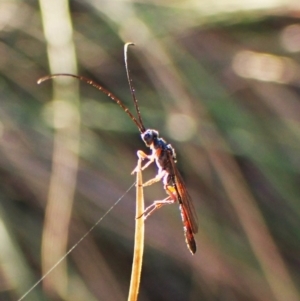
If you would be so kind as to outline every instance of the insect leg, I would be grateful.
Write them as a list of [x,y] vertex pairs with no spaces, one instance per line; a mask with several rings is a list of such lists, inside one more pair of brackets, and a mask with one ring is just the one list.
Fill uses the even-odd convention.
[[170,196],[162,200],[158,200],[154,201],[151,205],[147,207],[143,213],[143,214],[136,218],[138,218],[144,216],[145,221],[155,210],[156,210],[160,208],[164,205],[173,204],[174,202],[174,201]]
[[144,216],[144,220],[145,219],[149,216],[156,210],[160,208],[164,205],[171,204],[175,203],[177,201],[177,197],[176,196],[169,185],[167,185],[168,173],[164,170],[159,169],[159,171],[156,177],[143,184],[143,186],[147,186],[152,184],[158,181],[163,178],[164,187],[168,195],[169,196],[162,200],[157,200],[152,203],[151,205],[146,208],[144,212],[141,216]]
[[157,175],[153,178],[149,180],[143,184],[143,187],[149,186],[161,180],[162,178],[167,176],[167,172],[164,170],[159,170]]
[[[139,159],[143,159],[142,160],[146,159],[150,160],[140,169],[142,170],[146,169],[149,165],[153,163],[155,159],[152,155],[148,155],[142,151],[138,150],[140,151],[137,151],[137,155]],[[139,170],[138,166],[136,166],[132,172],[131,174],[133,174]]]

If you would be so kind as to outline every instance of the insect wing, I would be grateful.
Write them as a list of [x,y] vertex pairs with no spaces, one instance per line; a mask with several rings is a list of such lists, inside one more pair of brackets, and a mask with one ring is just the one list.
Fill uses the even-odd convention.
[[178,200],[184,208],[193,233],[197,233],[198,231],[198,225],[196,212],[191,198],[186,188],[186,186],[180,173],[176,166],[173,158],[171,154],[169,156],[172,166],[175,177],[175,188],[178,195]]

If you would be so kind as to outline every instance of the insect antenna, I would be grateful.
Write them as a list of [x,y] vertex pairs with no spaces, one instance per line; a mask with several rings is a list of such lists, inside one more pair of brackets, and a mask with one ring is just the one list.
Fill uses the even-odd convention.
[[135,89],[133,85],[132,80],[130,76],[130,71],[128,65],[127,54],[128,46],[134,46],[135,44],[131,42],[129,42],[124,45],[124,56],[126,72],[129,85],[131,94],[133,99],[134,104],[138,117],[140,125],[139,129],[141,133],[144,133],[146,130],[143,124],[140,111],[135,93]]
[[72,74],[62,73],[49,75],[41,78],[36,82],[39,84],[45,81],[59,77],[72,77],[84,82],[92,86],[100,91],[106,95],[111,99],[117,103],[128,115],[131,119],[136,125],[141,133],[145,132],[145,128],[142,121],[139,109],[137,104],[137,100],[135,96],[134,89],[131,83],[127,63],[127,49],[128,45],[133,45],[133,43],[128,43],[124,45],[125,53],[125,64],[126,68],[127,76],[129,82],[131,93],[133,97],[134,104],[138,115],[138,121],[135,117],[130,111],[123,103],[121,100],[108,90],[106,89],[102,86],[92,80],[85,77]]

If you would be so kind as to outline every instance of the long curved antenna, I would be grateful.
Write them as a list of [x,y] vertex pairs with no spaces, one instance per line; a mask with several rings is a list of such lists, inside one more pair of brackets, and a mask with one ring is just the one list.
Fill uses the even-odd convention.
[[131,42],[129,42],[124,45],[124,55],[126,72],[129,85],[131,94],[133,99],[136,111],[138,116],[139,122],[141,126],[141,130],[140,128],[141,133],[144,133],[146,129],[145,130],[141,116],[140,110],[138,104],[137,97],[136,99],[135,91],[134,87],[132,83],[132,79],[130,77],[130,73],[127,60],[127,54],[128,46],[132,45],[133,47],[135,44]]
[[131,119],[136,125],[141,133],[145,132],[145,128],[144,128],[143,124],[138,121],[129,110],[122,102],[119,98],[118,98],[112,93],[100,85],[93,81],[89,79],[82,76],[79,76],[71,74],[61,73],[62,74],[57,74],[49,75],[41,78],[36,82],[39,84],[43,82],[54,78],[61,77],[72,77],[84,82],[92,86],[100,91],[106,95],[118,104],[128,115]]

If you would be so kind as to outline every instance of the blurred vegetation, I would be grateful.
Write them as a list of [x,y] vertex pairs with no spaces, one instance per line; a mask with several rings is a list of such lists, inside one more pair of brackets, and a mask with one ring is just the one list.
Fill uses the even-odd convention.
[[[97,90],[83,83],[67,80],[47,82],[39,86],[35,83],[39,77],[52,73],[65,72],[81,74],[98,82],[118,96],[134,112],[126,77],[123,59],[123,42],[133,41],[137,46],[130,48],[129,63],[145,126],[158,129],[163,137],[176,148],[178,164],[198,212],[199,232],[196,236],[198,252],[192,257],[185,245],[181,221],[177,206],[167,206],[153,214],[146,222],[146,241],[140,293],[140,300],[265,301],[287,301],[300,300],[300,208],[299,204],[300,98],[300,39],[299,4],[295,1],[179,1],[87,0],[83,1],[43,0],[0,1],[0,153],[0,242],[0,300],[17,300],[52,267],[124,193],[135,180],[130,174],[137,162],[136,153],[138,149],[146,150],[133,123],[119,107]],[[84,241],[50,274],[23,300],[127,300],[133,249],[135,193],[133,188]],[[145,189],[146,203],[166,197],[160,183]],[[144,174],[144,180],[154,177],[156,170],[152,165]]]

